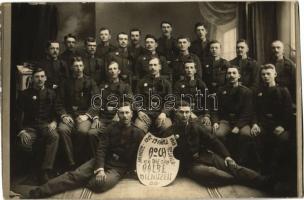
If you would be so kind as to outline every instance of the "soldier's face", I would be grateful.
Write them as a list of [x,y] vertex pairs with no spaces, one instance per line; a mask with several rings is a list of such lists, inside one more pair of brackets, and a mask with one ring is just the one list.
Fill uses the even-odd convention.
[[272,51],[274,55],[274,56],[279,57],[283,56],[284,51],[284,47],[282,43],[278,41],[274,42],[272,44]]
[[128,44],[128,35],[122,34],[121,33],[118,37],[118,43],[121,48],[126,48]]
[[131,106],[122,106],[124,107],[120,107],[117,112],[119,119],[120,119],[119,122],[125,124],[125,125],[129,125],[130,124],[132,119],[133,113],[130,107]]
[[38,72],[34,74],[33,75],[33,83],[35,87],[42,88],[44,86],[47,79],[47,78],[44,71],[40,71],[42,72]]
[[196,70],[195,63],[185,63],[184,67],[186,75],[189,77],[193,77],[196,73],[197,72]]
[[87,42],[86,47],[87,51],[90,55],[94,55],[96,51],[96,46],[97,46],[96,42]]
[[155,51],[157,47],[157,45],[156,41],[152,38],[147,38],[145,41],[145,48],[149,51]]
[[70,50],[73,50],[74,49],[76,45],[76,41],[75,38],[71,37],[68,37],[65,42],[66,48]]
[[171,25],[167,23],[163,23],[161,27],[163,35],[168,36],[170,36],[172,32],[172,26]]
[[59,54],[59,43],[51,43],[48,49],[48,54],[53,58],[57,58]]
[[130,37],[132,44],[136,45],[139,44],[140,40],[140,32],[138,31],[133,31],[130,33]]
[[261,71],[261,76],[264,83],[267,84],[271,83],[275,81],[275,78],[277,75],[276,71],[272,69],[264,69],[262,70]]
[[101,32],[100,30],[99,36],[101,41],[104,42],[108,42],[111,38],[111,34],[110,36],[109,30],[102,30]]
[[221,48],[219,43],[214,43],[210,45],[210,52],[212,56],[217,57],[215,56],[220,56],[220,54]]
[[149,70],[151,74],[152,75],[156,75],[160,73],[161,67],[160,62],[159,64],[159,59],[155,58],[153,60],[152,58],[149,62]]
[[183,38],[184,39],[178,39],[178,46],[180,50],[180,51],[184,51],[188,50],[189,46],[190,48],[190,43],[187,39]]
[[248,46],[245,42],[241,42],[237,44],[236,47],[236,53],[238,56],[242,56],[246,55],[249,49],[248,50]]
[[204,39],[206,38],[207,32],[207,31],[204,26],[198,26],[196,29],[196,33],[199,38]]
[[82,61],[75,61],[73,64],[72,68],[74,73],[74,74],[79,75],[81,75],[82,74],[84,69],[84,65]]
[[185,124],[186,123],[189,121],[191,114],[191,110],[190,106],[180,106],[176,111],[176,116],[178,121]]
[[108,73],[109,77],[114,78],[118,78],[120,73],[120,71],[119,67],[117,63],[111,63],[108,67]]
[[234,83],[238,82],[239,78],[240,80],[240,75],[237,68],[228,68],[227,71],[227,79],[229,83]]

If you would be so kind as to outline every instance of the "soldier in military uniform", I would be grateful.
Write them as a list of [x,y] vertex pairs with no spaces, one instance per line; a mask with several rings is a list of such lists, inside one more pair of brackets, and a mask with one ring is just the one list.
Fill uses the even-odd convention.
[[117,49],[109,53],[108,54],[106,58],[106,65],[107,65],[112,61],[116,61],[119,65],[121,70],[121,74],[120,75],[123,80],[129,83],[130,83],[130,79],[133,72],[133,65],[132,60],[130,56],[130,52],[128,50],[128,45],[129,41],[128,34],[123,32],[119,33],[118,33],[117,37],[118,47]]
[[60,117],[64,117],[66,113],[55,91],[46,87],[45,83],[47,79],[44,69],[40,68],[34,69],[32,77],[33,86],[21,92],[17,100],[17,117],[18,143],[22,150],[26,152],[43,152],[37,144],[43,142],[44,146],[44,155],[42,159],[41,173],[39,177],[41,182],[45,182],[48,180],[50,173],[53,168],[58,148],[59,136],[57,130],[57,121]]
[[240,81],[241,84],[249,88],[253,91],[255,91],[259,86],[259,78],[260,80],[259,73],[259,66],[255,60],[249,57],[248,56],[247,54],[249,50],[246,40],[242,39],[241,39],[237,41],[236,46],[236,51],[237,57],[230,61],[231,64],[239,67],[241,76]]
[[276,83],[281,86],[287,87],[291,95],[294,105],[296,101],[296,71],[295,64],[289,59],[284,56],[284,45],[281,41],[277,40],[272,43],[272,50],[273,56],[271,59],[270,63],[274,64],[276,68],[277,77],[276,78]]
[[138,78],[142,78],[145,76],[149,73],[149,61],[151,57],[158,57],[160,61],[160,63],[162,67],[161,71],[162,75],[166,75],[169,76],[171,75],[171,71],[169,67],[168,66],[167,61],[165,57],[158,54],[156,50],[157,46],[158,46],[157,39],[152,35],[148,34],[145,38],[145,50],[143,54],[138,58],[136,63],[135,66],[135,73],[137,77]]
[[114,51],[116,48],[115,46],[110,43],[111,37],[111,33],[110,29],[106,28],[107,27],[103,27],[99,29],[99,34],[100,42],[97,46],[96,53],[96,57],[104,59],[107,55],[110,52]]
[[173,73],[173,81],[183,80],[185,78],[184,69],[184,63],[185,61],[190,59],[195,61],[197,71],[196,76],[201,79],[202,75],[202,69],[200,60],[197,55],[194,54],[189,52],[189,48],[191,44],[189,38],[184,36],[180,36],[177,40],[177,44],[179,49],[179,55],[171,62],[171,66]]
[[115,186],[128,170],[134,170],[136,162],[136,157],[139,145],[144,136],[143,131],[135,127],[131,122],[131,120],[133,115],[130,104],[126,102],[119,107],[117,113],[120,121],[109,126],[101,136],[95,158],[85,163],[74,171],[70,171],[63,174],[34,189],[29,192],[29,198],[40,198],[47,197],[67,190],[71,190],[83,186],[87,187],[95,192],[104,192]]
[[222,58],[221,57],[221,45],[219,41],[214,40],[209,43],[210,49],[210,56],[205,59],[202,65],[202,80],[206,83],[210,93],[215,93],[218,89],[220,87],[224,85],[226,81],[226,79],[225,81],[227,68],[230,65],[228,61]]
[[194,30],[197,36],[197,39],[191,42],[190,51],[192,53],[196,54],[200,59],[201,63],[204,63],[204,61],[210,54],[209,41],[206,36],[208,32],[205,25],[203,23],[199,22],[195,24]]
[[180,164],[179,173],[181,173],[189,176],[193,179],[201,184],[223,185],[228,184],[242,184],[262,189],[266,189],[268,183],[268,179],[267,179],[256,172],[252,170],[237,164],[233,159],[223,143],[213,135],[204,127],[195,121],[191,121],[191,106],[186,101],[181,101],[176,104],[175,109],[176,120],[172,126],[163,133],[163,137],[167,137],[173,135],[175,136],[177,142],[177,146],[174,151],[175,157],[180,160]]
[[248,157],[251,140],[250,126],[253,114],[253,98],[252,91],[248,88],[244,86],[239,83],[240,76],[240,72],[238,67],[232,65],[227,68],[227,84],[219,89],[217,93],[218,105],[218,109],[213,112],[213,126],[215,135],[223,141],[226,145],[230,144],[227,142],[228,136],[236,135],[238,136],[232,139],[239,142],[233,142],[233,146],[229,149],[236,152],[236,156],[239,162],[243,164],[249,162]]
[[255,110],[256,110],[253,121],[251,132],[253,136],[258,136],[261,140],[261,153],[263,166],[262,171],[265,173],[275,173],[281,178],[288,174],[286,171],[286,167],[290,167],[291,162],[287,161],[292,157],[291,149],[296,147],[291,145],[293,139],[295,142],[295,135],[290,133],[292,110],[292,103],[291,96],[287,88],[279,85],[276,83],[275,79],[277,75],[276,68],[273,64],[266,64],[261,66],[261,74],[262,84],[255,95]]
[[73,57],[81,55],[80,54],[80,50],[79,52],[76,48],[76,44],[77,40],[76,36],[70,33],[70,34],[65,35],[64,38],[65,50],[64,52],[60,54],[60,59],[61,59],[66,62],[69,68],[71,67],[73,61]]
[[166,21],[162,21],[161,24],[162,36],[158,39],[157,44],[158,42],[158,46],[156,50],[159,54],[159,55],[164,56],[169,63],[178,55],[179,50],[177,47],[177,43],[176,39],[172,36],[172,25],[170,22]]
[[85,44],[86,50],[82,56],[84,65],[85,66],[84,70],[84,74],[92,78],[98,84],[99,84],[106,79],[105,66],[104,67],[105,64],[103,59],[96,57],[96,42],[95,38],[89,37],[85,40]]
[[[73,76],[63,81],[60,92],[64,103],[64,105],[67,111],[72,117],[59,124],[59,132],[62,139],[65,152],[70,166],[73,167],[75,164],[74,154],[75,150],[80,151],[75,154],[79,156],[80,163],[82,160],[81,154],[85,154],[87,150],[86,146],[87,136],[90,141],[95,141],[98,135],[88,135],[88,131],[91,127],[93,118],[87,113],[90,107],[91,103],[91,99],[93,95],[97,93],[97,87],[95,81],[91,78],[85,75],[83,71],[85,67],[81,57],[74,57],[74,60],[72,68],[73,72]],[[77,136],[76,137],[76,145],[77,149],[74,149],[72,141],[73,135]],[[95,152],[94,146],[90,146],[91,153]],[[92,144],[93,142],[89,142]]]
[[[89,135],[94,135],[103,133],[105,127],[107,127],[111,123],[118,120],[116,115],[117,109],[117,103],[125,101],[131,102],[132,98],[132,89],[129,84],[124,82],[119,78],[120,70],[118,63],[114,61],[112,61],[107,68],[108,79],[102,83],[99,87],[98,93],[94,97],[94,104],[88,112],[93,118],[93,123],[89,131]],[[93,145],[97,147],[97,140],[95,140]]]
[[47,46],[46,53],[47,51],[46,59],[39,61],[38,60],[38,65],[43,67],[47,77],[46,86],[48,87],[56,90],[59,86],[60,83],[62,79],[68,78],[70,75],[70,71],[68,67],[66,62],[60,59],[59,56],[60,46],[58,41],[48,41]]
[[203,98],[207,99],[207,97],[205,97],[207,88],[206,84],[200,79],[195,76],[197,72],[197,66],[194,60],[186,60],[184,64],[185,75],[185,79],[177,81],[174,86],[173,91],[173,93],[179,97],[181,99],[188,102],[191,105],[193,113],[192,118],[198,118],[199,122],[201,122],[204,126],[210,130],[211,130],[211,124],[209,110],[209,105],[208,101],[204,101]]
[[[142,47],[140,43],[141,39],[141,30],[137,28],[134,28],[130,30],[130,45],[128,49],[128,50],[130,54],[131,60],[132,58],[132,63],[134,63],[135,64],[139,56],[144,53],[144,47]],[[134,69],[131,70],[134,72]]]
[[[137,90],[136,94],[142,96],[143,101],[143,105],[139,105],[134,102],[135,107],[137,108],[138,112],[138,116],[135,121],[135,125],[140,128],[146,132],[150,131],[155,132],[162,131],[171,126],[172,123],[170,118],[167,117],[168,112],[163,103],[164,101],[164,97],[172,92],[171,85],[169,81],[165,78],[161,76],[160,72],[162,67],[160,61],[159,57],[152,57],[149,61],[149,74],[145,77],[140,80],[137,85]],[[134,101],[137,99],[134,96]]]

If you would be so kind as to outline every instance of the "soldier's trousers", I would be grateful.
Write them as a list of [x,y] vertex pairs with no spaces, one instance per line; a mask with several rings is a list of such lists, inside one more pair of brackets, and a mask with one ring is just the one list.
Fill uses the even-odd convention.
[[229,184],[241,184],[245,185],[259,188],[263,186],[265,182],[265,177],[256,172],[255,171],[239,165],[236,167],[227,167],[223,158],[216,154],[208,151],[201,154],[199,158],[195,161],[192,164],[188,169],[188,175],[195,180],[202,184],[226,185]]
[[[28,144],[22,144],[19,140],[18,143],[20,147],[21,147],[23,151],[30,152],[34,151],[33,150],[33,146],[37,145],[37,143],[41,143],[44,150],[44,154],[41,168],[44,170],[48,170],[53,169],[53,167],[55,160],[58,148],[59,137],[58,133],[56,129],[50,132],[47,125],[42,125],[34,128],[28,128],[24,129],[29,133],[30,137],[30,140]],[[42,149],[37,149],[37,151],[43,151]],[[40,147],[40,145],[37,146]]]
[[80,166],[76,170],[67,172],[57,177],[50,180],[46,183],[38,187],[44,197],[50,196],[56,194],[69,190],[75,189],[81,187],[86,187],[90,189],[95,192],[103,192],[110,189],[116,185],[126,172],[127,170],[125,169],[106,165],[105,168],[106,180],[101,184],[96,183],[95,178],[94,172],[95,160],[91,159]]

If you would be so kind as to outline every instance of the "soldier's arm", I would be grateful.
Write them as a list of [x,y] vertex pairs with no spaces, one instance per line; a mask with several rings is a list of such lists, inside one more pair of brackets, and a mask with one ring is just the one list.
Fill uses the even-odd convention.
[[24,91],[21,91],[19,94],[18,98],[17,99],[16,106],[17,104],[16,109],[16,117],[17,129],[17,133],[23,129],[24,110],[25,104],[24,106],[25,102],[25,98]]
[[202,79],[202,65],[200,60],[198,56],[195,55],[195,62],[197,66],[196,69],[197,67],[197,74],[200,79]]
[[106,155],[108,151],[107,152],[109,145],[109,136],[111,129],[115,129],[113,128],[115,127],[109,126],[105,131],[104,133],[100,135],[100,137],[96,151],[95,160],[95,170],[97,170],[101,168],[104,168]]
[[290,123],[292,116],[293,112],[292,105],[292,98],[289,91],[286,87],[282,88],[281,87],[282,93],[282,101],[283,108],[282,113],[284,113],[280,116],[282,116],[282,120],[280,125],[287,129],[290,128],[291,124]]
[[251,90],[247,89],[249,90],[245,90],[242,94],[241,99],[242,102],[240,108],[241,109],[240,111],[239,118],[236,124],[236,125],[239,129],[246,125],[249,125],[252,120],[253,108],[252,94]]
[[252,79],[253,81],[251,86],[250,89],[254,92],[258,89],[260,80],[260,68],[259,64],[255,61],[253,61],[252,64],[253,71],[252,72]]

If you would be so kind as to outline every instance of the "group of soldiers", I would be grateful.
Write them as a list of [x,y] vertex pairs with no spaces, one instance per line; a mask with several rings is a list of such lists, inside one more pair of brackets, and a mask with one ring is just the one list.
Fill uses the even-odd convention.
[[[215,40],[209,41],[207,37],[207,30],[205,24],[197,23],[194,28],[198,39],[191,42],[188,36],[172,37],[172,23],[164,20],[161,24],[162,35],[159,39],[149,34],[144,37],[144,47],[141,46],[141,29],[131,29],[129,34],[122,32],[117,34],[117,46],[111,45],[111,31],[107,28],[100,28],[99,33],[100,44],[91,36],[85,40],[85,49],[76,49],[77,37],[70,33],[64,37],[65,51],[60,54],[60,43],[56,41],[49,41],[46,50],[47,54],[45,59],[33,65],[32,85],[18,94],[17,105],[18,130],[17,143],[26,152],[34,151],[36,143],[42,143],[37,150],[44,152],[39,177],[43,185],[30,191],[30,198],[42,198],[84,184],[96,191],[104,191],[114,186],[123,175],[134,168],[138,146],[145,133],[150,132],[159,137],[175,134],[177,142],[176,156],[181,162],[180,171],[203,184],[209,182],[232,183],[237,182],[265,189],[278,179],[282,162],[288,162],[288,149],[292,144],[291,140],[295,135],[292,122],[296,96],[295,64],[284,56],[284,44],[278,39],[271,44],[273,56],[269,61],[262,65],[247,55],[249,49],[246,40],[241,39],[236,42],[236,58],[228,61],[221,57],[221,43]],[[63,150],[67,167],[65,173],[53,179],[49,179],[55,163],[58,147]],[[175,104],[167,104],[170,98],[175,99]]]

